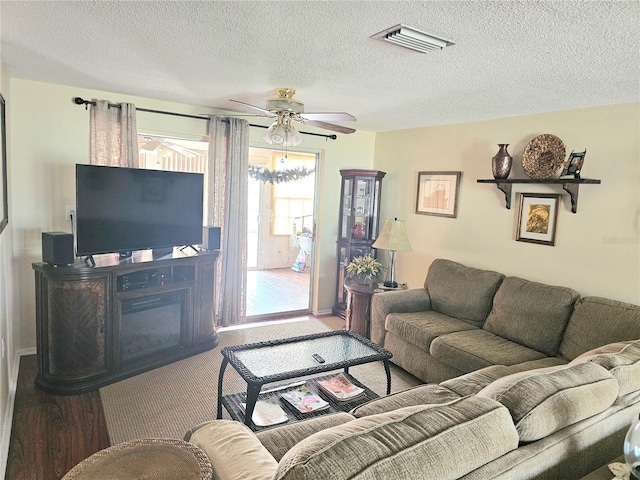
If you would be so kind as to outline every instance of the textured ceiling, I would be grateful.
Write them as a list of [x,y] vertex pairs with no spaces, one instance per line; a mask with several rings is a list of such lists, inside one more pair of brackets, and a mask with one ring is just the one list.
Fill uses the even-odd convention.
[[[13,77],[251,113],[250,109],[228,101],[229,97],[261,106],[277,87],[295,88],[307,112],[346,111],[358,119],[344,124],[360,130],[383,131],[524,115],[543,112],[640,101],[640,1],[598,1],[238,1],[0,1],[1,57]],[[422,54],[369,38],[380,31],[400,23],[452,40],[457,44],[435,53]]]

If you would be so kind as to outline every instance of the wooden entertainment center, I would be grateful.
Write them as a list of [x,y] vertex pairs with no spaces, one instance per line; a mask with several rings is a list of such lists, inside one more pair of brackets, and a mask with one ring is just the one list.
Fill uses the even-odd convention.
[[191,252],[174,249],[173,253],[156,259],[150,251],[134,252],[130,258],[120,259],[117,254],[96,255],[94,267],[80,260],[69,266],[56,266],[45,263],[34,263],[36,292],[37,362],[36,384],[47,392],[58,394],[76,394],[86,392],[160,366],[213,348],[219,343],[215,329],[216,281],[216,264],[220,251]]

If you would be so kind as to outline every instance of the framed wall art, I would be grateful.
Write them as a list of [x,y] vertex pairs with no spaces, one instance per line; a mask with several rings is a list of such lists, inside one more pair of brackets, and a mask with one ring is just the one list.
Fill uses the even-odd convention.
[[565,162],[564,167],[560,175],[562,177],[572,175],[576,178],[580,178],[580,174],[584,163],[584,159],[586,155],[586,149],[582,152],[576,152],[572,151],[567,161]]
[[5,102],[4,98],[0,93],[0,155],[1,159],[0,170],[0,234],[4,230],[8,223],[8,191],[7,184],[8,180],[7,175],[7,160],[6,137],[6,123]]
[[458,194],[461,172],[418,172],[418,179],[416,209],[416,214],[431,215],[456,218],[457,214],[457,204]]
[[536,194],[522,193],[520,197],[520,202],[518,218],[518,225],[516,239],[518,241],[534,243],[551,246],[555,245],[555,240],[557,227],[558,207],[560,199],[560,194]]

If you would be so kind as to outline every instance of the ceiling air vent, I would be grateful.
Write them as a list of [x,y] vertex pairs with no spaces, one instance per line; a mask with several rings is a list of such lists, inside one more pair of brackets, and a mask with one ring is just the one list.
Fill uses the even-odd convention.
[[405,25],[400,24],[384,30],[372,36],[372,38],[393,43],[400,46],[424,53],[442,49],[455,44],[455,42],[426,33]]

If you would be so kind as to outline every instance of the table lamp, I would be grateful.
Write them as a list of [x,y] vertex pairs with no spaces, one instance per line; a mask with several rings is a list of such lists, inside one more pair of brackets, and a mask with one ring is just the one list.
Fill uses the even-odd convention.
[[412,251],[406,232],[405,222],[396,218],[393,220],[386,220],[381,233],[372,245],[373,248],[381,249],[390,251],[390,265],[388,274],[384,286],[390,288],[397,288],[398,284],[395,280],[395,251]]

